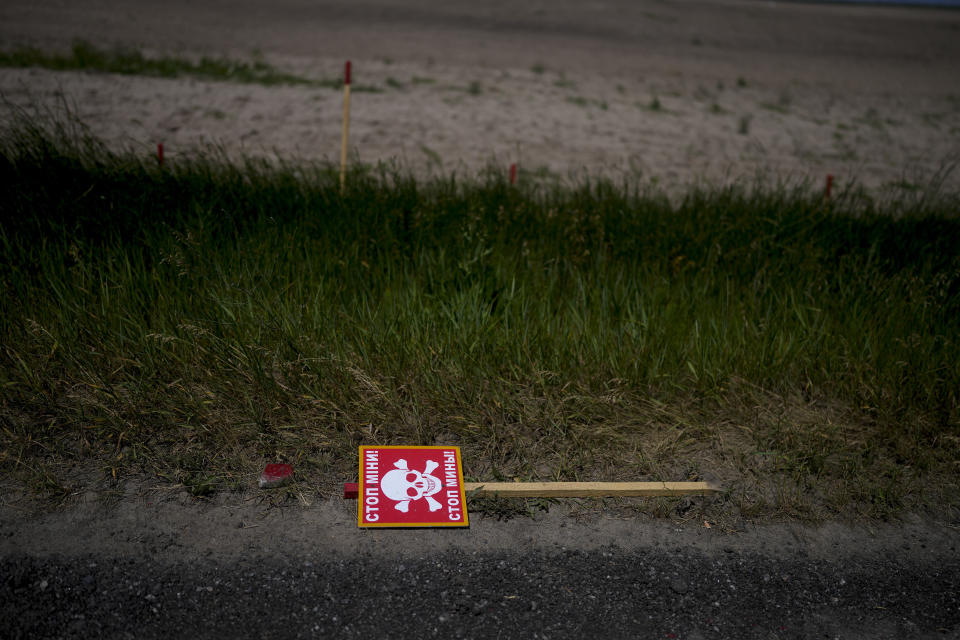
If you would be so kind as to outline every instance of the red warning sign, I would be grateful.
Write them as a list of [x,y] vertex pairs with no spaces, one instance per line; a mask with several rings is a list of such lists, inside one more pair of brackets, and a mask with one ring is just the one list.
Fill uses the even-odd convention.
[[468,526],[468,516],[465,503],[460,449],[453,446],[360,446],[360,461],[358,513],[358,526],[363,527],[417,527]]

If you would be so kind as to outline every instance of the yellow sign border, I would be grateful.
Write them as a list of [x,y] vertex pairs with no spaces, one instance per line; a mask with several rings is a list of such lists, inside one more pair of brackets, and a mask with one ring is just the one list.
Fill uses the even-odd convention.
[[[363,528],[377,527],[382,528],[422,528],[445,527],[469,527],[469,518],[466,503],[462,467],[462,455],[459,446],[439,446],[435,445],[425,446],[388,445],[381,446],[372,445],[359,445],[359,479],[357,499],[357,517],[358,527]],[[364,490],[364,466],[363,461],[364,451],[369,449],[380,450],[390,449],[425,450],[452,450],[456,451],[458,482],[459,486],[460,502],[462,506],[463,518],[462,522],[451,522],[383,523],[363,523]]]

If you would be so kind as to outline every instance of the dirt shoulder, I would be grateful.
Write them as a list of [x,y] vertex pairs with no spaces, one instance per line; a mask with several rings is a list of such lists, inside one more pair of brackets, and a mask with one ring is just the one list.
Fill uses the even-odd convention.
[[228,494],[200,503],[166,490],[141,492],[131,485],[125,495],[109,504],[92,493],[66,509],[43,513],[0,504],[0,611],[5,612],[13,637],[168,637],[188,632],[206,637],[275,636],[279,628],[289,637],[383,637],[402,627],[466,637],[530,636],[585,637],[601,619],[609,637],[723,638],[728,637],[785,638],[832,637],[857,638],[950,637],[957,631],[957,527],[916,519],[873,525],[752,524],[734,532],[705,527],[694,519],[683,523],[578,512],[573,518],[564,503],[537,517],[503,521],[474,514],[467,530],[361,530],[356,527],[355,503],[337,499],[272,509],[262,493]]
[[358,554],[397,557],[421,555],[424,549],[466,552],[563,552],[569,550],[594,551],[612,547],[623,552],[684,549],[710,556],[750,552],[773,558],[806,558],[827,562],[854,558],[880,560],[894,557],[905,562],[955,556],[960,539],[960,529],[954,524],[910,516],[891,522],[827,522],[820,525],[769,522],[764,524],[743,522],[734,530],[709,525],[694,516],[682,521],[635,515],[622,517],[578,500],[561,501],[545,513],[503,520],[473,512],[468,530],[360,530],[356,524],[356,502],[337,498],[272,507],[269,492],[222,494],[200,502],[170,487],[139,490],[130,485],[122,498],[90,492],[66,508],[39,510],[24,502],[0,504],[0,554],[137,556],[144,555],[160,559],[308,556],[319,551],[336,556]]

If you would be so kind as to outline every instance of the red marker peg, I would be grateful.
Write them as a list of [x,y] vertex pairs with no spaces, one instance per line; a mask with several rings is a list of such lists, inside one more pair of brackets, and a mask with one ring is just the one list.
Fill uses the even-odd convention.
[[164,163],[164,147],[163,143],[157,143],[157,157],[158,163],[161,167]]
[[293,472],[293,467],[288,464],[267,464],[260,476],[259,483],[260,488],[280,486],[292,480]]
[[345,68],[344,81],[345,85],[351,85],[351,63],[348,59],[345,64]]
[[515,185],[517,180],[517,164],[513,163],[510,167],[509,179],[511,185]]
[[833,182],[833,174],[828,174],[826,178],[825,195],[825,199],[828,200],[830,199],[832,190]]
[[344,499],[357,499],[359,490],[359,483],[345,483],[343,487],[343,493]]

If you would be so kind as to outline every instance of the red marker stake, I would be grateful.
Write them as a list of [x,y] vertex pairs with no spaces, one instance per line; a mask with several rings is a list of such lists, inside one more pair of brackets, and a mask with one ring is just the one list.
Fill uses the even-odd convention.
[[825,196],[825,200],[829,201],[831,197],[832,188],[833,184],[833,174],[828,174],[826,178]]
[[359,483],[345,483],[343,489],[344,499],[357,499],[359,491]]
[[164,162],[164,148],[163,143],[157,143],[157,158],[159,166],[163,166]]
[[341,194],[345,191],[345,185],[347,158],[350,105],[351,75],[351,62],[348,60],[345,65],[344,86],[343,122],[342,133],[341,156],[340,182]]
[[259,479],[259,488],[280,486],[292,480],[293,476],[293,467],[288,464],[268,464],[265,467]]
[[509,178],[511,185],[515,185],[517,180],[517,164],[513,163],[510,167],[510,171]]

